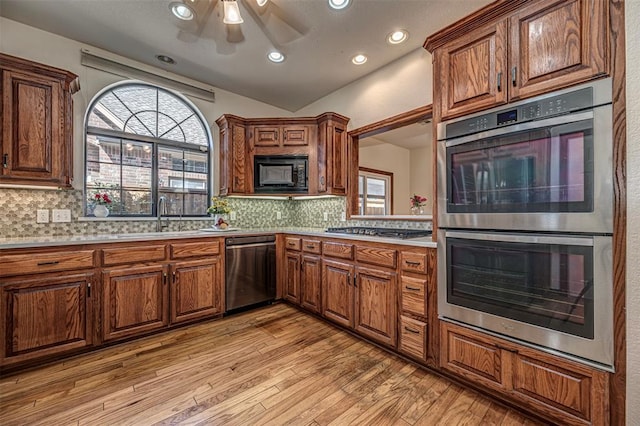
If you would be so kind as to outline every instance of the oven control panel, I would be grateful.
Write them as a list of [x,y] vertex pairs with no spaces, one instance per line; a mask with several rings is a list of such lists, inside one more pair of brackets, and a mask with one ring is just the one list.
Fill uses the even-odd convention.
[[590,86],[582,89],[522,104],[516,107],[500,110],[466,119],[457,120],[446,125],[446,139],[463,136],[519,123],[541,119],[589,108],[593,106],[593,90]]

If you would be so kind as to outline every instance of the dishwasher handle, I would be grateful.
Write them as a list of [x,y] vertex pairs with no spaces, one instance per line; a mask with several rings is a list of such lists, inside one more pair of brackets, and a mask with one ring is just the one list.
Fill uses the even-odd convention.
[[275,235],[259,235],[257,236],[246,236],[227,238],[225,242],[227,247],[232,246],[245,246],[251,244],[267,244],[271,243],[275,244],[276,239]]
[[227,245],[227,250],[238,250],[246,248],[257,247],[264,247],[275,246],[275,242],[264,242],[262,243],[245,244],[237,245]]

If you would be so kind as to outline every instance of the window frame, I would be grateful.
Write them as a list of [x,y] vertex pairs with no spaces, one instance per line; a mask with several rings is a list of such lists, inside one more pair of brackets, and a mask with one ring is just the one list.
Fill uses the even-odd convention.
[[[84,151],[83,172],[83,215],[89,217],[89,207],[87,182],[88,170],[88,136],[93,135],[119,139],[122,147],[123,141],[141,142],[152,144],[151,161],[151,185],[148,190],[151,195],[151,208],[149,214],[113,214],[109,217],[126,218],[144,218],[157,217],[157,202],[160,196],[167,192],[178,189],[182,195],[182,207],[184,207],[187,194],[202,194],[202,192],[189,192],[187,188],[175,188],[167,187],[163,189],[159,188],[159,152],[162,148],[175,149],[181,151],[183,155],[189,152],[201,154],[206,154],[207,161],[206,184],[206,206],[201,214],[171,214],[167,216],[198,217],[208,217],[206,211],[213,193],[213,168],[216,164],[213,160],[214,149],[214,140],[208,124],[203,114],[192,101],[182,94],[168,88],[137,80],[125,80],[108,85],[98,92],[91,100],[85,112],[83,130],[83,147]],[[119,130],[107,129],[89,125],[91,114],[100,100],[110,92],[128,86],[151,88],[156,91],[156,97],[162,91],[176,98],[192,111],[193,115],[200,123],[204,131],[207,142],[207,146],[194,143],[184,142],[137,134]],[[122,185],[123,153],[121,152],[119,165],[121,173],[119,191],[124,191]],[[167,116],[165,112],[159,110],[157,101],[155,110],[146,110]],[[180,124],[188,119],[178,120],[172,118],[182,132]],[[131,120],[136,114],[132,114],[127,120]],[[188,173],[183,168],[182,173]],[[183,180],[189,179],[183,176]]]
[[358,203],[358,209],[360,208],[359,204],[360,192],[360,177],[364,176],[362,198],[362,212],[358,215],[367,215],[366,210],[367,206],[366,205],[367,194],[366,189],[366,179],[370,177],[382,180],[388,181],[388,191],[385,192],[385,210],[389,210],[382,215],[393,215],[393,173],[391,172],[375,169],[364,167],[358,167],[358,181],[356,187]]

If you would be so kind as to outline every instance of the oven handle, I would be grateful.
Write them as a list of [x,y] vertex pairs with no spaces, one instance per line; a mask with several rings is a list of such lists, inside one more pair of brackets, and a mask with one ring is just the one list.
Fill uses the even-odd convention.
[[594,239],[590,236],[581,237],[575,236],[555,236],[524,234],[492,234],[456,231],[451,231],[447,230],[445,233],[445,238],[459,238],[486,241],[511,242],[533,244],[555,244],[581,246],[594,246]]
[[547,119],[522,123],[497,129],[490,130],[446,141],[446,147],[450,147],[466,143],[503,135],[529,130],[566,124],[593,119],[595,108],[590,110],[563,116],[558,116]]

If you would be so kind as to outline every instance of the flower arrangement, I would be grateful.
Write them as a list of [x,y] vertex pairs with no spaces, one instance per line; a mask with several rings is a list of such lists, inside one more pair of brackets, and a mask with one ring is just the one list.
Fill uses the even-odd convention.
[[416,194],[414,194],[411,198],[410,196],[411,207],[415,207],[417,208],[425,206],[427,199],[427,198],[421,196]]
[[93,201],[95,205],[108,205],[112,203],[112,201],[109,196],[106,192],[104,193],[96,192],[93,198]]
[[208,214],[228,214],[231,210],[228,204],[227,200],[217,197],[212,197],[211,199],[212,203],[210,207],[206,210]]

